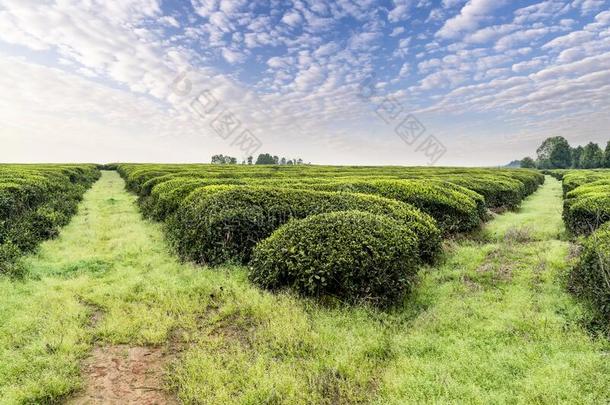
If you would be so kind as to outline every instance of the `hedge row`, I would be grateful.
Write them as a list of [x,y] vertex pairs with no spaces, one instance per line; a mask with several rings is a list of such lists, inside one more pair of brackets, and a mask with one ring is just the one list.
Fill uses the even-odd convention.
[[128,188],[138,194],[144,216],[163,221],[169,241],[183,259],[213,265],[226,262],[251,263],[251,281],[267,289],[289,288],[308,296],[332,296],[348,302],[364,301],[378,305],[391,305],[410,289],[419,263],[434,261],[441,249],[441,235],[474,230],[488,217],[488,208],[513,208],[544,181],[544,176],[534,171],[485,169],[366,167],[313,167],[174,165],[118,165],[117,169],[126,180]]
[[606,223],[595,232],[585,241],[579,262],[571,274],[571,287],[576,294],[590,301],[599,312],[601,316],[600,317],[606,328],[610,327],[610,223]]
[[562,179],[562,184],[564,196],[571,191],[582,185],[600,180],[608,179],[610,175],[610,170],[569,170],[571,171],[566,171],[561,175]]
[[408,180],[383,180],[371,181],[362,180],[347,182],[333,182],[307,185],[306,188],[322,191],[334,191],[375,195],[392,199],[415,206],[433,217],[444,234],[471,231],[479,226],[484,212],[484,201],[482,197],[456,185],[451,185],[438,181]]
[[185,198],[194,190],[205,186],[243,184],[243,182],[238,180],[205,179],[194,177],[184,177],[178,176],[155,185],[149,195],[142,195],[139,200],[142,212],[146,217],[161,221],[177,210]]
[[253,166],[231,165],[143,165],[128,164],[118,165],[118,169],[128,182],[128,188],[142,196],[148,196],[157,184],[179,177],[188,177],[210,179],[217,179],[219,183],[228,182],[242,182],[246,184],[255,184],[262,181],[267,181],[283,183],[298,183],[313,179],[319,182],[340,182],[407,179],[428,181],[433,179],[463,186],[484,196],[486,200],[486,206],[491,209],[506,208],[511,209],[517,206],[523,198],[534,192],[544,181],[544,177],[539,171],[519,169],[484,169],[438,168],[368,167],[310,166]]
[[410,229],[386,216],[357,211],[347,211],[309,216],[305,219],[291,221],[277,230],[268,238],[256,245],[251,264],[250,280],[263,288],[274,290],[288,288],[305,296],[322,297],[330,296],[349,303],[364,302],[379,306],[389,306],[399,301],[412,287],[418,268],[418,236]]
[[170,242],[182,258],[205,264],[217,264],[229,261],[244,263],[249,261],[253,247],[260,241],[268,236],[280,226],[292,219],[300,219],[316,214],[342,211],[357,210],[387,216],[412,230],[419,240],[419,257],[425,261],[431,261],[439,254],[441,241],[440,233],[433,219],[413,206],[393,200],[371,195],[253,186],[210,186],[196,189],[182,203],[177,212],[168,219],[166,228]]
[[589,234],[606,222],[610,220],[610,171],[573,171],[563,175],[563,183],[565,194],[563,214],[564,221],[569,231],[575,234]]
[[76,211],[78,202],[87,188],[100,177],[96,165],[0,165],[0,274],[18,275],[22,270],[17,264],[18,258],[25,253],[33,251],[41,241],[57,236],[60,227],[68,223],[70,218]]

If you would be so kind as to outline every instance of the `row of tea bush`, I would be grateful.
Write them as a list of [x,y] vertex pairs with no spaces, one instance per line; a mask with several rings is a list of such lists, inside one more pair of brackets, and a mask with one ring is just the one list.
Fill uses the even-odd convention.
[[33,251],[41,241],[57,236],[60,227],[66,225],[77,209],[77,205],[86,189],[99,178],[100,173],[95,165],[5,165],[0,165],[0,274],[20,275],[23,271],[17,260],[24,254]]
[[258,166],[120,164],[115,167],[126,181],[128,189],[138,194],[144,216],[164,222],[169,241],[183,259],[211,265],[232,262],[251,265],[252,280],[259,285],[273,289],[287,286],[310,295],[331,295],[348,301],[363,300],[385,305],[408,289],[409,281],[421,263],[433,262],[440,252],[442,236],[473,231],[489,216],[489,209],[512,209],[544,182],[544,176],[536,171],[511,169],[407,168],[396,167]]
[[563,218],[569,232],[576,236],[582,236],[582,253],[571,275],[570,282],[572,289],[579,295],[591,301],[599,312],[606,327],[610,327],[610,170],[553,170],[548,173],[562,180],[564,196]]

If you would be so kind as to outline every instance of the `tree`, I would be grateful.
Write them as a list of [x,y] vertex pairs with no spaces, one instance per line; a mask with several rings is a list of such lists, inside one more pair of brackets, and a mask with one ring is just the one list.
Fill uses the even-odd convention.
[[580,162],[583,150],[583,146],[579,146],[577,147],[572,149],[572,165],[571,167],[576,169],[580,168]]
[[534,160],[530,157],[525,157],[525,158],[521,160],[520,165],[521,168],[536,168],[536,164]]
[[[297,161],[298,166],[299,165],[302,165],[303,163],[303,161],[300,157]],[[609,143],[610,145],[610,142]]]
[[547,138],[537,150],[538,164],[539,168],[547,169],[560,168],[564,169],[570,167],[572,163],[571,149],[569,144],[565,138],[560,136],[554,137]]
[[223,164],[225,163],[225,159],[224,155],[220,154],[216,155],[213,155],[211,159],[211,163],[214,164]]
[[598,144],[591,142],[584,147],[580,162],[580,167],[584,169],[589,169],[602,167],[603,162],[604,158],[604,154]]
[[250,165],[254,164],[253,163],[253,156],[248,156],[247,160],[247,164]]
[[605,149],[604,158],[604,162],[603,167],[608,168],[610,168],[610,141],[608,141],[608,142]]
[[274,163],[274,157],[267,153],[264,154],[259,154],[255,164],[258,165],[273,165]]
[[286,165],[286,158],[284,157],[282,157],[280,161],[281,166],[282,165]]
[[211,159],[211,163],[214,164],[237,164],[237,160],[235,157],[227,156],[220,154],[216,155],[213,155]]

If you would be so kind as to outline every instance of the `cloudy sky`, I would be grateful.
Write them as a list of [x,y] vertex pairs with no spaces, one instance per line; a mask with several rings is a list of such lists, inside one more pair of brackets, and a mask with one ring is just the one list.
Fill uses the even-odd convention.
[[208,162],[212,154],[221,153],[239,157],[252,153],[266,152],[328,164],[381,164],[498,165],[532,153],[545,136],[563,135],[573,144],[610,140],[610,0],[509,1],[505,0],[111,0],[0,0],[0,161],[127,161]]

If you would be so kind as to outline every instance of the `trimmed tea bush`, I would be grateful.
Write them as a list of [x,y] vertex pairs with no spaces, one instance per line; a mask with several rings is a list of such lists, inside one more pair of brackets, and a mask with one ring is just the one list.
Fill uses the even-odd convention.
[[483,196],[486,204],[489,208],[500,209],[513,209],[517,207],[526,195],[526,187],[521,181],[514,179],[507,178],[499,176],[478,176],[480,177],[451,178],[447,179],[453,183],[474,191]]
[[401,224],[409,226],[420,240],[420,255],[423,260],[432,261],[440,251],[440,233],[431,217],[412,206],[396,201],[376,196],[359,194],[326,192],[298,189],[284,189],[272,187],[234,186],[209,186],[193,191],[173,216],[168,219],[166,226],[169,240],[182,258],[205,264],[219,264],[226,261],[247,262],[255,244],[268,236],[277,228],[293,218],[301,219],[314,214],[340,211],[357,210],[389,216]]
[[418,238],[410,229],[385,216],[356,211],[347,211],[310,216],[305,219],[292,221],[276,230],[269,238],[259,243],[255,248],[251,264],[250,279],[258,286],[272,290],[288,288],[305,296],[318,297],[331,296],[350,303],[365,302],[380,306],[388,306],[396,303],[411,289],[417,273],[418,255]]
[[470,197],[470,191],[461,192],[456,189],[457,185],[448,187],[441,182],[431,180],[427,181],[419,180],[381,180],[375,181],[337,182],[328,184],[310,185],[312,189],[328,191],[343,191],[348,190],[354,192],[376,195],[397,200],[412,205],[429,214],[436,220],[441,231],[446,234],[472,231],[481,224],[480,211],[476,201]]
[[41,241],[57,236],[60,227],[66,225],[76,210],[83,193],[100,175],[95,165],[0,165],[0,274],[19,275],[22,270],[17,264],[18,259],[22,254],[33,251]]
[[578,264],[573,271],[571,275],[571,285],[574,292],[578,295],[591,301],[598,310],[607,327],[610,327],[610,222],[600,228],[595,232],[585,241],[583,250]]
[[570,231],[576,234],[589,234],[604,223],[610,220],[610,178],[604,180],[600,180],[582,185],[567,193],[564,203],[563,217],[567,227]]
[[176,211],[184,199],[193,191],[204,186],[241,184],[244,181],[236,180],[205,179],[190,177],[175,177],[170,180],[167,180],[154,186],[149,196],[140,197],[140,204],[143,214],[147,217],[157,220],[163,220]]

